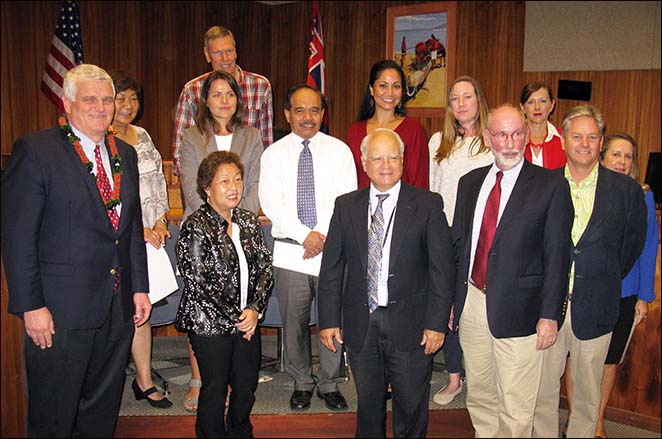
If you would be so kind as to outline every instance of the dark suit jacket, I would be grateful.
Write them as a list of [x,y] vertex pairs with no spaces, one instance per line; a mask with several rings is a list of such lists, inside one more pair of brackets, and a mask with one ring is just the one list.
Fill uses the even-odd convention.
[[[563,322],[564,302],[567,293],[571,243],[571,232],[573,209],[567,181],[550,171],[524,161],[522,168],[498,225],[491,249],[488,256],[486,286],[487,315],[490,331],[495,338],[507,338],[527,336],[535,333],[539,317]],[[471,252],[471,243],[474,215],[479,192],[491,165],[471,171],[459,180],[452,233],[458,261],[458,270],[454,313],[456,325],[460,318],[466,298]]]
[[[258,185],[260,173],[260,160],[264,149],[260,132],[258,128],[239,126],[234,128],[230,150],[239,156],[244,167],[243,183],[244,185],[243,196],[239,206],[256,214],[258,214],[260,208],[258,194]],[[184,214],[184,220],[191,214],[201,207],[204,202],[197,192],[197,176],[199,165],[209,154],[218,150],[215,137],[211,137],[206,144],[196,126],[192,126],[183,132],[182,139],[180,164],[182,169],[180,178],[181,186],[186,202],[186,208]]]
[[[609,170],[599,165],[597,185],[593,210],[585,231],[572,251],[575,266],[571,316],[573,333],[581,340],[589,340],[611,332],[618,319],[621,294],[622,278],[626,276],[641,253],[645,240],[647,221],[647,214],[643,190],[632,178]],[[563,168],[554,171],[563,176]]]
[[119,267],[122,275],[121,290],[125,323],[130,320],[134,312],[133,292],[148,292],[145,246],[138,187],[137,155],[133,147],[116,138],[116,143],[121,159],[122,173],[120,197],[122,204],[118,233],[114,232],[93,177],[87,172],[72,146],[57,127],[25,136],[15,142],[12,154],[2,177],[2,253],[9,291],[9,312],[21,316],[25,312],[45,306],[51,311],[56,326],[71,329],[87,329],[100,327],[109,311],[113,292],[114,277],[109,270]]
[[[424,328],[446,333],[453,293],[454,270],[450,234],[443,210],[443,201],[439,195],[402,183],[396,208],[391,241],[388,288],[389,299],[387,311],[392,323],[397,330],[394,339],[398,350],[409,351],[419,348]],[[367,332],[369,317],[367,286],[368,235],[368,212],[369,186],[337,198],[324,249],[319,280],[318,303],[319,310],[318,325],[320,329],[342,327],[344,340],[348,349],[359,353]],[[346,283],[342,284],[346,274]]]

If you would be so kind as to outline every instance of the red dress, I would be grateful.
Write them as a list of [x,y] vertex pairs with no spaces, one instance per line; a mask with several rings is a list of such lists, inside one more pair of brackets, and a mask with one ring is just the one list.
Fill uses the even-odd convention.
[[[404,167],[402,181],[408,184],[425,189],[429,189],[429,153],[427,143],[427,137],[424,128],[418,120],[406,116],[394,131],[401,137],[405,145],[404,160]],[[367,120],[354,122],[349,129],[347,142],[354,158],[357,174],[358,189],[370,185],[370,180],[363,169],[360,148],[361,141],[367,134]]]

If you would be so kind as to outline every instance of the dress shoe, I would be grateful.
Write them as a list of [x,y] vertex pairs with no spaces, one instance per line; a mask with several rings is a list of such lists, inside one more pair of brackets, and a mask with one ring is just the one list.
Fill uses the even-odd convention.
[[292,410],[299,411],[303,411],[309,409],[312,395],[312,391],[299,391],[295,390],[292,394],[290,401],[290,406]]
[[348,406],[344,397],[339,391],[335,391],[326,393],[321,393],[318,389],[317,396],[325,401],[326,407],[331,410],[347,410]]
[[148,396],[154,393],[157,393],[158,391],[155,386],[153,386],[143,392],[138,385],[135,378],[132,383],[132,389],[134,393],[136,400],[146,399],[152,407],[164,409],[172,406],[172,402],[165,397],[160,400],[154,400],[149,398]]
[[441,393],[446,387],[442,388],[439,392],[434,395],[433,400],[435,403],[444,406],[450,404],[455,398],[455,397],[461,393],[463,386],[463,382],[464,381],[460,380],[460,385],[454,392],[450,393]]

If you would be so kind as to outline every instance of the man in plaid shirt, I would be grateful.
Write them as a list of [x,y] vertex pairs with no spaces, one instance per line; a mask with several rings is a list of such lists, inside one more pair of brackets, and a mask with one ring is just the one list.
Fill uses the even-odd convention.
[[[235,38],[229,29],[219,26],[212,26],[205,34],[204,39],[205,43],[204,52],[207,62],[211,63],[212,70],[224,71],[233,75],[242,90],[245,107],[244,121],[246,125],[255,127],[260,130],[265,148],[273,143],[273,135],[272,122],[273,116],[271,83],[263,76],[242,70],[236,63],[237,55]],[[180,175],[180,156],[181,138],[183,131],[194,125],[203,82],[211,72],[208,72],[188,82],[184,87],[180,95],[176,109],[175,126],[173,138],[173,154],[176,174]]]

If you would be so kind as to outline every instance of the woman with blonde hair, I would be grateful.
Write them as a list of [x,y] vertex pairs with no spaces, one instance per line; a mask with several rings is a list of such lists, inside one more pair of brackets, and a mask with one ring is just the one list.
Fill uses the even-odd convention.
[[[443,131],[435,133],[430,140],[429,145],[431,161],[430,168],[430,190],[441,194],[444,202],[444,212],[449,224],[452,225],[458,184],[460,178],[471,170],[492,164],[494,157],[488,146],[483,141],[483,132],[487,127],[488,108],[487,101],[479,84],[475,79],[468,76],[459,76],[449,87]],[[444,359],[450,382],[433,397],[434,402],[440,405],[448,405],[461,391],[462,352],[459,341],[457,322],[454,322],[443,345]]]

